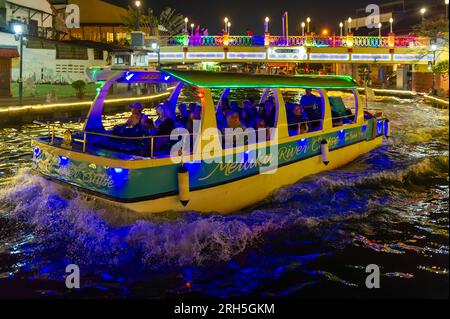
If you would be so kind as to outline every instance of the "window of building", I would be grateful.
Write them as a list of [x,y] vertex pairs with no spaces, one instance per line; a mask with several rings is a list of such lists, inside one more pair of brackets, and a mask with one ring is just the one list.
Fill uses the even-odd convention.
[[88,60],[88,55],[87,48],[63,45],[59,45],[57,46],[56,55],[56,59],[60,59],[79,60]]
[[101,49],[94,49],[94,59],[97,60],[102,60],[104,59],[103,50]]

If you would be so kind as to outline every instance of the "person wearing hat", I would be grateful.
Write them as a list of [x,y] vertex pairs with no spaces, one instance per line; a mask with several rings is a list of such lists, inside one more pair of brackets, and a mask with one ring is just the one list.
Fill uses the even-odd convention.
[[143,109],[143,108],[142,104],[136,102],[132,104],[131,103],[130,108],[132,113],[125,125],[125,127],[130,128],[134,128],[138,126],[144,127],[146,122],[149,118],[144,114],[142,113]]
[[136,102],[129,106],[131,110],[132,114],[124,125],[120,125],[115,127],[113,131],[113,135],[126,136],[142,136],[144,131],[146,128],[146,124],[148,120],[148,116],[142,113],[143,107],[141,104]]

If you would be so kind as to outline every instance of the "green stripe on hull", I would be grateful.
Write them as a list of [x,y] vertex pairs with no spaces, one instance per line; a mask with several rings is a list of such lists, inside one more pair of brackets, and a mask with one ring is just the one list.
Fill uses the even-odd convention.
[[[179,164],[138,169],[125,169],[118,167],[109,167],[63,158],[50,152],[34,151],[33,168],[43,175],[69,184],[114,198],[125,200],[177,193],[178,188],[177,175]],[[278,146],[278,165],[283,166],[293,162],[297,162],[310,157],[319,155],[321,151],[321,143],[325,138],[328,142],[330,151],[363,141],[372,139],[372,124],[370,120],[368,125],[321,135],[286,143]],[[227,163],[224,157],[221,162],[216,161],[211,163],[201,162],[186,163],[189,172],[191,190],[203,188],[233,181],[260,173],[261,169],[268,168],[263,162],[249,163],[248,159],[252,152],[244,155],[244,163]],[[260,150],[256,158],[261,159],[266,154],[270,154],[270,147],[264,152]],[[380,124],[377,130],[377,136],[383,135],[384,124]],[[385,123],[381,121],[377,123]]]

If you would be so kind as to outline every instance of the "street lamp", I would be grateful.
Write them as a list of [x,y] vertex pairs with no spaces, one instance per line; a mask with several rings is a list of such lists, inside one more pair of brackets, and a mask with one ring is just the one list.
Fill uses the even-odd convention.
[[19,24],[17,24],[13,26],[16,41],[20,41],[20,60],[19,81],[19,101],[21,105],[23,102],[23,44],[24,40],[23,33],[23,26]]
[[379,37],[381,37],[381,34],[382,24],[380,21],[378,24],[379,33]]
[[348,29],[348,33],[351,33],[352,25],[351,26],[352,22],[352,18],[350,16],[348,19],[348,25],[349,23]]
[[158,44],[159,43],[153,42],[151,45],[152,50],[157,53],[158,60],[157,58],[157,65],[159,69],[161,65],[160,51],[160,48]]
[[193,23],[189,26],[191,26],[191,36],[194,36],[194,30],[195,24]]
[[343,34],[343,26],[344,26],[343,22],[340,22],[339,26],[340,28],[340,35],[342,38]]
[[267,17],[265,19],[265,33],[268,33],[269,31],[269,23],[270,19],[271,18]]
[[448,9],[449,4],[449,0],[445,0],[446,10],[446,18],[448,21],[448,11],[449,7]]
[[421,8],[420,12],[422,16],[422,21],[424,21],[425,14],[427,11],[427,9],[425,8]]
[[307,19],[307,33],[311,32],[310,31],[310,24],[311,20],[309,16]]
[[390,25],[390,33],[393,33],[393,24],[394,20],[392,17],[389,19]]
[[228,32],[228,28],[227,30],[228,27],[228,24],[229,20],[226,16],[224,20],[225,24],[225,32]]
[[231,34],[231,30],[230,32],[231,28],[231,22],[228,22],[227,27],[229,28],[227,29],[229,34]]
[[[433,71],[433,68],[436,64],[436,52],[438,48],[436,44],[434,42],[431,46],[431,49],[433,53],[433,60],[432,65],[429,69],[431,70],[429,71]],[[433,95],[435,94],[436,80],[435,74],[433,74],[433,82],[431,92],[432,96]]]
[[306,26],[305,22],[303,22],[301,23],[302,31],[302,36],[305,36],[305,24]]
[[328,34],[328,30],[326,29],[325,28],[322,32],[323,37],[324,36],[327,36]]
[[141,5],[141,1],[135,1],[135,5],[137,9],[137,13],[136,28],[137,31],[141,29],[141,21],[140,23],[141,17],[140,18],[141,14],[140,9]]
[[184,19],[185,25],[185,32],[187,35],[188,31],[188,25],[189,19],[187,17]]

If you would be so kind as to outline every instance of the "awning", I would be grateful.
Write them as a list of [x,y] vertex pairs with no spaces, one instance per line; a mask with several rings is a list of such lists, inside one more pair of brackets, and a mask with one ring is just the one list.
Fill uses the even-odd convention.
[[18,51],[17,47],[10,47],[0,46],[0,58],[17,58],[20,56]]

